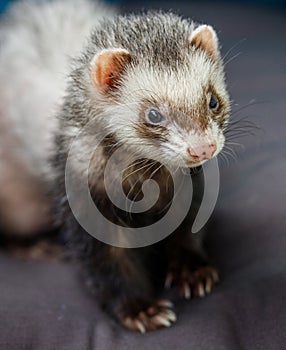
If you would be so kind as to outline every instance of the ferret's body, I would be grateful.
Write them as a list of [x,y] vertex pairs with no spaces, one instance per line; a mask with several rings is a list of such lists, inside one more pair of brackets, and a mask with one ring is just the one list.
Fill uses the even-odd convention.
[[45,1],[29,0],[15,3],[7,14],[3,14],[0,24],[0,131],[0,220],[7,230],[17,233],[27,234],[51,228],[49,213],[50,202],[46,197],[47,188],[46,181],[51,175],[48,159],[52,154],[54,134],[58,127],[56,113],[64,95],[72,58],[80,53],[86,43],[87,37],[92,29],[103,16],[113,17],[115,11],[99,3],[86,0],[59,0]]
[[[203,250],[200,237],[192,237],[190,230],[195,210],[192,206],[185,219],[167,239],[146,248],[128,249],[111,246],[97,240],[87,233],[75,218],[70,208],[65,186],[67,158],[71,159],[69,164],[72,177],[78,187],[88,185],[93,201],[105,216],[117,225],[111,229],[126,240],[121,227],[135,227],[147,225],[167,214],[173,194],[173,188],[166,165],[176,174],[181,169],[198,167],[206,161],[219,153],[224,143],[223,133],[228,120],[229,108],[229,98],[225,87],[223,65],[220,56],[216,34],[210,26],[198,26],[173,14],[151,13],[139,16],[119,17],[103,21],[95,27],[88,42],[83,46],[84,38],[92,26],[93,10],[97,8],[86,1],[82,1],[82,7],[89,10],[78,15],[88,16],[84,25],[74,17],[66,17],[65,6],[69,9],[68,1],[53,1],[48,7],[51,12],[47,18],[52,18],[51,27],[60,17],[60,11],[67,22],[59,27],[78,35],[72,37],[71,44],[50,37],[46,43],[42,40],[30,41],[32,32],[18,45],[11,45],[17,57],[15,66],[9,66],[9,50],[5,49],[0,58],[7,68],[1,67],[0,76],[1,84],[7,82],[7,94],[1,98],[4,106],[1,111],[14,126],[14,137],[26,154],[21,158],[28,172],[40,180],[44,177],[52,183],[56,217],[66,239],[77,252],[89,272],[89,284],[97,290],[99,301],[106,306],[109,312],[128,328],[143,332],[170,325],[176,320],[170,302],[159,299],[160,290],[164,284],[178,287],[180,294],[186,298],[210,292],[217,279],[217,272],[210,266]],[[145,217],[120,211],[107,196],[104,180],[104,170],[109,159],[121,147],[121,161],[128,160],[132,156],[136,159],[124,173],[123,190],[131,201],[142,197],[142,184],[151,177],[160,185],[160,198]],[[83,53],[75,60],[69,77],[65,78],[67,61],[62,60],[63,47],[68,47],[67,52],[71,54],[84,46]],[[28,40],[32,53],[37,53],[37,58],[24,54],[26,64],[17,60]],[[117,179],[122,176],[120,167],[114,166],[109,171],[110,178]],[[201,194],[201,179],[199,171],[194,177],[194,190]],[[36,31],[45,35],[46,27],[34,20],[41,27]],[[10,31],[9,26],[0,34],[3,38]],[[78,207],[85,208],[85,203],[79,199]],[[77,147],[71,151],[71,146],[76,138]],[[34,7],[39,13],[45,6]],[[7,71],[14,75],[9,81]],[[46,161],[52,153],[52,163]],[[30,80],[30,91],[25,90]],[[118,186],[113,186],[113,192],[118,191]],[[54,36],[60,30],[55,26]],[[52,47],[54,40],[60,44]],[[16,92],[12,91],[14,86],[18,86]],[[30,130],[23,125],[32,125]],[[37,153],[33,148],[37,143]]]

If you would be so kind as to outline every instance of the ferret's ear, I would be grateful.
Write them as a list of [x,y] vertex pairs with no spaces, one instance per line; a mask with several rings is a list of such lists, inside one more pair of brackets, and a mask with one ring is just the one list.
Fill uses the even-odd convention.
[[131,60],[131,56],[127,50],[117,48],[119,49],[105,49],[100,52],[96,54],[92,62],[92,72],[94,84],[101,93],[107,93],[112,89],[117,87],[119,79],[123,72],[126,66]]
[[208,25],[201,25],[195,29],[190,36],[189,41],[191,45],[201,49],[207,52],[212,58],[216,58],[220,55],[219,48],[218,39],[216,33],[212,27]]

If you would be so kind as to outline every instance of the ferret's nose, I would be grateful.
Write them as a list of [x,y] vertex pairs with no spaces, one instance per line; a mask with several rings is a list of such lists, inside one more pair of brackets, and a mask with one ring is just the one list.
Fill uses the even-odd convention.
[[197,145],[194,147],[188,147],[187,150],[188,153],[191,158],[196,161],[201,161],[210,159],[216,151],[217,147],[215,143],[210,143],[212,144],[205,144]]

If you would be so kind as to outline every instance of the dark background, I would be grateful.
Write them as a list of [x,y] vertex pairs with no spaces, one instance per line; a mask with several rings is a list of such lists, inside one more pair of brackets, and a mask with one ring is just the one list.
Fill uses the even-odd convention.
[[59,261],[24,262],[3,251],[0,256],[0,349],[67,349],[71,350],[88,349],[185,349],[212,350],[261,349],[286,350],[286,344],[286,48],[285,44],[286,20],[285,1],[258,1],[208,2],[202,1],[124,2],[120,4],[122,12],[137,11],[147,7],[170,9],[199,22],[212,24],[219,34],[225,59],[228,84],[233,101],[232,123],[237,122],[230,127],[231,142],[236,142],[244,146],[230,145],[236,153],[235,159],[226,154],[228,161],[220,159],[221,181],[220,196],[214,213],[209,223],[208,247],[221,272],[221,282],[211,295],[203,299],[195,299],[188,302],[180,301],[176,307],[178,320],[172,328],[144,335],[131,333],[118,326],[99,310],[96,301],[85,291],[76,264]]
[[[265,5],[277,7],[285,7],[286,5],[286,1],[284,0],[233,0],[231,1],[225,1],[225,3],[237,3],[250,4],[252,3],[260,5]],[[133,4],[138,2],[136,1],[113,0],[112,0],[106,0],[107,3],[116,4]],[[1,0],[0,3],[0,11],[2,11],[7,7],[9,3],[10,3],[16,0]],[[149,0],[146,1],[144,1],[144,7],[149,6],[147,7],[152,7],[155,1]],[[203,0],[194,0],[196,1],[192,1],[192,3],[196,2],[201,3],[205,1]],[[218,3],[222,1],[213,0],[212,3]],[[190,2],[186,1],[184,2],[187,4]],[[165,3],[165,1],[161,1],[161,3]]]

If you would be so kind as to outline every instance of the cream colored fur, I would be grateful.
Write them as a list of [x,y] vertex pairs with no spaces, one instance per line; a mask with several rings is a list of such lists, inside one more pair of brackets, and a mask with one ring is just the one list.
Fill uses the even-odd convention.
[[103,16],[113,16],[115,11],[95,1],[81,0],[59,0],[43,1],[32,0],[16,2],[8,12],[3,16],[0,26],[0,164],[0,220],[15,231],[22,232],[37,231],[47,226],[47,204],[44,199],[44,183],[49,174],[48,159],[52,150],[53,140],[53,132],[57,127],[55,113],[64,93],[67,77],[71,61],[70,57],[78,55],[86,44],[86,37]]

